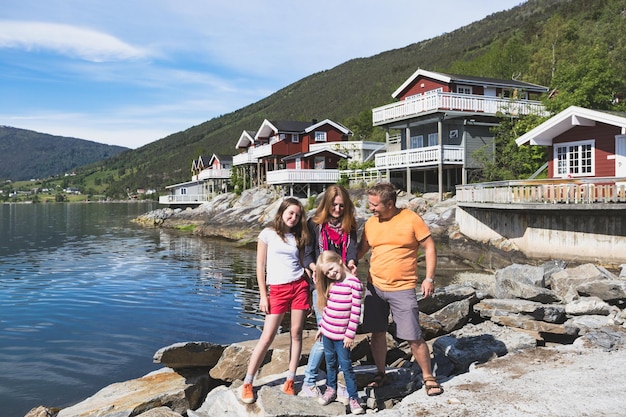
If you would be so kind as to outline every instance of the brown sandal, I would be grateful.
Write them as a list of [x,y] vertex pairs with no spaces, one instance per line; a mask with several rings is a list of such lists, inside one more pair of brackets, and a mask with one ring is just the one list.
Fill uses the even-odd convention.
[[[435,377],[426,377],[422,380],[424,381],[424,387],[428,396],[436,396],[442,394],[444,391],[443,387],[438,383]],[[437,392],[433,393],[432,394],[432,390],[438,390]],[[427,384],[429,382],[432,384]]]
[[387,383],[388,381],[387,375],[383,372],[377,372],[374,377],[372,381],[366,386],[376,388],[381,387]]

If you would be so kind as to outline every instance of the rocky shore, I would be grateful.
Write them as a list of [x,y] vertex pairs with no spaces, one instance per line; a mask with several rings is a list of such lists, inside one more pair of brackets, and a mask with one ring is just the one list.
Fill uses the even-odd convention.
[[[575,265],[556,260],[529,262],[506,242],[487,242],[491,249],[486,252],[482,243],[468,242],[454,228],[454,199],[439,202],[433,197],[410,198],[402,195],[397,204],[421,213],[438,240],[446,240],[449,249],[439,253],[439,262],[449,262],[468,269],[467,265],[482,267],[484,273],[467,274],[463,282],[437,289],[433,297],[420,302],[421,322],[432,353],[433,368],[445,391],[440,397],[429,397],[425,394],[419,368],[412,359],[406,344],[389,334],[387,360],[390,383],[380,388],[365,387],[375,372],[370,356],[368,334],[360,334],[352,354],[361,400],[368,413],[384,416],[537,416],[621,416],[626,405],[623,395],[626,385],[622,372],[626,365],[626,268],[613,272],[594,264]],[[279,334],[255,380],[257,403],[247,406],[238,400],[239,390],[255,340],[223,346],[204,341],[186,341],[162,348],[153,357],[163,368],[137,379],[108,386],[78,404],[63,409],[41,406],[30,411],[26,417],[96,417],[333,416],[346,414],[346,407],[339,401],[323,407],[311,398],[285,396],[280,390],[288,362],[288,334]],[[241,196],[223,195],[194,210],[173,211],[159,210],[145,215],[135,221],[150,227],[191,228],[195,234],[228,238],[246,244],[253,242],[264,223],[273,217],[278,199],[268,191],[258,190]],[[301,364],[305,365],[315,331],[305,330]],[[354,194],[360,226],[366,217],[364,194]],[[296,379],[298,390],[303,376],[303,365]]]

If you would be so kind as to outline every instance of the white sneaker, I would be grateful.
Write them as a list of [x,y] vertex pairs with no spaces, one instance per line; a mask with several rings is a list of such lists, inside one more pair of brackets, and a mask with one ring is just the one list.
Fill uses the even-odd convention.
[[349,397],[346,386],[341,384],[338,384],[337,393],[337,400],[345,405],[348,405],[349,401]]
[[318,398],[321,394],[321,393],[317,385],[311,385],[303,384],[301,390],[298,396]]

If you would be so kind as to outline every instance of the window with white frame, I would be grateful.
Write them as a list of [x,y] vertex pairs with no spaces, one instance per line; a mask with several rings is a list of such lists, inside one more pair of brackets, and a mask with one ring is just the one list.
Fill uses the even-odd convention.
[[294,143],[299,143],[300,141],[299,135],[297,133],[293,133],[292,135],[291,133],[291,142]]
[[411,136],[410,139],[410,147],[411,149],[420,148],[424,147],[424,136],[422,135],[418,135],[416,136]]
[[315,142],[326,142],[327,138],[327,136],[326,132],[322,131],[315,131]]
[[187,188],[181,188],[180,190],[180,194],[182,195],[186,195],[187,193]]
[[460,85],[456,87],[456,92],[460,94],[472,94],[472,88],[473,87],[469,86]]
[[595,151],[595,140],[589,140],[587,141],[573,142],[554,145],[555,177],[564,177],[591,176],[595,175],[594,155]]
[[428,136],[428,146],[436,146],[438,143],[438,135],[435,131],[435,133],[429,133]]

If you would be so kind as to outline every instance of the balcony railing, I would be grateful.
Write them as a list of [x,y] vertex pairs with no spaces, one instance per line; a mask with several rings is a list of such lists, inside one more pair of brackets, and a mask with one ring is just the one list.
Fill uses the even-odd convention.
[[167,205],[167,204],[186,203],[197,203],[199,204],[204,202],[209,201],[209,195],[204,195],[186,194],[184,195],[168,195],[159,197],[159,203]]
[[233,156],[233,165],[236,166],[249,164],[253,164],[257,162],[257,158],[254,157],[252,151],[253,147],[247,151]]
[[267,172],[266,183],[272,185],[298,183],[334,183],[340,180],[340,171],[332,169],[308,169],[304,170],[300,169],[284,169]]
[[197,176],[197,178],[193,178],[194,180],[219,179],[229,179],[231,175],[230,169],[203,169]]
[[481,204],[555,204],[560,203],[569,204],[620,203],[626,202],[626,178],[614,178],[567,179],[509,181],[491,182],[456,186],[456,198],[459,205],[476,203]]
[[263,157],[272,155],[272,144],[266,144],[264,145],[256,146],[250,150],[252,154],[252,157],[257,159]]
[[484,113],[488,115],[495,115],[499,112],[512,115],[524,115],[533,113],[542,115],[546,112],[544,107],[539,101],[525,100],[520,100],[474,95],[450,93],[436,93],[400,101],[372,109],[374,126],[383,125],[395,121],[417,116],[422,113],[437,110],[460,111]]
[[464,152],[462,147],[458,146],[443,145],[443,157],[441,154],[442,148],[438,146],[433,146],[421,148],[417,148],[393,152],[380,153],[375,156],[375,165],[376,169],[383,169],[406,168],[433,166],[438,165],[440,161],[446,164],[455,164],[462,165],[464,162]]

